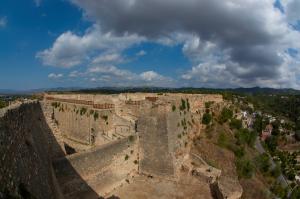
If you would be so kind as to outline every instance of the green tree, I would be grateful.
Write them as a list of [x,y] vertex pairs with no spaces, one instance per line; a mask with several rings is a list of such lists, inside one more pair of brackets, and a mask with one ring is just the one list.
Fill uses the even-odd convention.
[[272,153],[274,153],[277,147],[277,140],[278,138],[274,136],[270,136],[272,137],[267,138],[265,142],[267,149]]
[[221,112],[220,117],[219,115],[219,120],[221,124],[226,122],[232,118],[233,116],[233,111],[231,109],[224,107]]
[[267,173],[269,170],[271,165],[270,162],[270,156],[269,158],[268,154],[264,153],[262,154],[257,157],[256,156],[256,161],[255,161],[258,167],[262,173]]
[[210,124],[211,120],[212,120],[212,118],[211,114],[207,113],[204,113],[202,120],[202,123],[206,125]]

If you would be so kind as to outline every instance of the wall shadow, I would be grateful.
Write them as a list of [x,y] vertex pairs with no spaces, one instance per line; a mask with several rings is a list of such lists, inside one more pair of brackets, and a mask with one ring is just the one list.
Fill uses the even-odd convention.
[[[39,111],[41,111],[41,122],[44,127],[45,125],[45,135],[47,135],[49,140],[51,140],[49,148],[50,154],[54,154],[55,158],[51,158],[52,166],[57,180],[57,184],[59,187],[59,189],[65,198],[78,198],[82,199],[86,198],[93,199],[104,199],[104,197],[98,195],[87,183],[75,169],[66,157],[70,154],[76,153],[74,149],[73,151],[72,148],[66,147],[67,155],[62,149],[52,132],[48,124],[42,109],[42,104],[39,104]],[[62,168],[56,168],[54,163],[57,161],[64,161],[66,167],[58,170]]]
[[[30,198],[34,199],[79,198],[100,199],[104,198],[96,193],[73,167],[64,154],[64,151],[60,149],[60,145],[55,138],[47,122],[43,112],[42,105],[39,101],[33,103],[23,104],[16,108],[9,111],[2,117],[0,117],[0,199],[5,198]],[[62,161],[67,162],[66,167],[63,171],[59,171],[53,166],[55,161]],[[60,160],[56,160],[52,158],[53,150],[60,155]],[[117,198],[112,195],[111,199]]]

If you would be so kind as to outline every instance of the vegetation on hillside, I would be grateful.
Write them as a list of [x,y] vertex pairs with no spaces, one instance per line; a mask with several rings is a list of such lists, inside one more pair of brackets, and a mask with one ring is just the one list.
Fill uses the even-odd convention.
[[0,108],[3,108],[7,106],[8,104],[8,103],[0,99]]

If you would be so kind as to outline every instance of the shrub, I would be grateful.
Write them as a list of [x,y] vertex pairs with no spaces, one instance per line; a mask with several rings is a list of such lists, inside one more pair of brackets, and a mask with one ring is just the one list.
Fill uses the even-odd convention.
[[52,102],[51,105],[55,108],[56,108],[60,107],[60,103],[56,102]]
[[134,140],[134,136],[132,135],[131,134],[128,138],[130,142],[133,142]]
[[278,197],[281,198],[288,198],[286,197],[287,195],[287,189],[283,188],[280,184],[276,182],[277,183],[273,184],[270,190]]
[[100,117],[102,118],[102,119],[106,121],[108,120],[108,116],[106,115],[104,115]]
[[7,103],[5,101],[1,100],[0,101],[0,109],[6,107],[7,105]]
[[232,110],[225,107],[226,108],[223,108],[219,117],[219,119],[220,123],[224,123],[231,119],[233,117],[233,113]]
[[242,159],[240,158],[236,160],[236,164],[238,176],[241,178],[251,178],[253,174],[254,168],[250,161],[246,159]]
[[125,160],[128,160],[129,158],[129,157],[126,153]]
[[138,161],[136,160],[134,160],[134,164],[138,164]]
[[176,106],[174,104],[172,107],[172,108],[173,113],[176,109]]
[[229,123],[231,129],[238,129],[238,130],[242,128],[242,121],[238,119],[233,119],[235,118],[231,119],[230,125]]
[[186,109],[186,103],[184,99],[181,99],[181,103],[180,110],[182,110],[182,111]]
[[267,173],[269,170],[271,165],[270,162],[270,156],[269,158],[268,154],[264,153],[262,154],[257,157],[256,157],[255,161],[259,169],[262,173]]
[[208,101],[210,102],[205,102],[205,108],[208,109],[209,109],[214,102],[212,101]]
[[223,147],[227,147],[228,141],[228,139],[225,133],[223,132],[222,131],[219,135],[218,140],[219,141],[217,141],[219,146]]
[[186,99],[187,109],[189,112],[190,108],[190,104],[188,99]]
[[239,146],[241,147],[235,147],[234,146],[233,151],[236,157],[241,158],[245,155],[245,150],[243,146]]
[[202,123],[206,125],[210,124],[210,123],[212,119],[212,118],[211,114],[207,113],[206,112],[203,116],[202,121]]
[[96,121],[99,117],[98,111],[97,113],[95,110],[94,115],[94,120]]
[[237,140],[237,144],[239,145],[243,145],[247,144],[248,146],[253,147],[254,144],[257,136],[255,132],[251,132],[247,129],[242,129],[238,130],[235,134],[235,136]]
[[84,107],[83,106],[80,110],[80,115],[84,115],[86,113],[87,109]]

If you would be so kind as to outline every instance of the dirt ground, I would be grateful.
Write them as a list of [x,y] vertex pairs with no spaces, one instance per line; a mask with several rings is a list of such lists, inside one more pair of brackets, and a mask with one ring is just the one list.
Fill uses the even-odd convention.
[[177,182],[165,179],[151,178],[144,176],[136,176],[133,181],[120,187],[115,190],[117,191],[112,192],[110,196],[113,195],[116,197],[123,199],[183,199],[212,199],[210,189],[208,184],[191,177],[185,177],[185,179],[181,179]]

